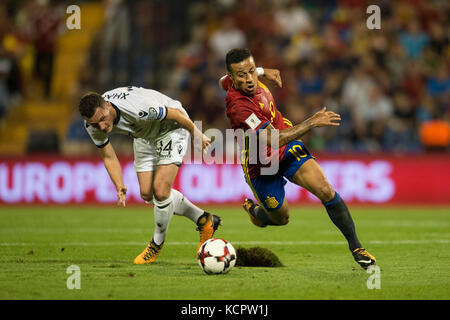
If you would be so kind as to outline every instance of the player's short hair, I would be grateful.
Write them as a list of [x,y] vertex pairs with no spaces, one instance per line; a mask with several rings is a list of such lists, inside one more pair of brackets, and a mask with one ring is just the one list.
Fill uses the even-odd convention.
[[226,55],[225,62],[226,62],[226,66],[228,71],[231,72],[231,64],[238,63],[248,58],[252,55],[249,49],[245,48],[237,48],[229,51]]
[[97,93],[93,92],[89,92],[82,97],[79,104],[79,111],[82,116],[87,118],[91,118],[95,113],[95,112],[98,107],[102,107],[104,105],[105,101],[101,95]]

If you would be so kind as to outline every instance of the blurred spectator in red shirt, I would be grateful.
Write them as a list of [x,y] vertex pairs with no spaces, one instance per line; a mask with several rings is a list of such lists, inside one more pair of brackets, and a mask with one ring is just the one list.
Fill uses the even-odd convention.
[[62,21],[61,17],[57,10],[50,5],[48,0],[40,0],[35,3],[32,13],[31,13],[32,37],[36,52],[35,71],[37,77],[43,81],[44,85],[44,98],[50,98],[51,90],[51,84],[53,71],[54,57],[56,46],[56,41],[58,36],[60,24]]

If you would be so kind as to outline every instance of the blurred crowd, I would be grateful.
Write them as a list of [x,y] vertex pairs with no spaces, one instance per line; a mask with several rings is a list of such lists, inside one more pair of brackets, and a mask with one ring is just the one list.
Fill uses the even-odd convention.
[[54,57],[57,38],[60,33],[64,15],[64,6],[48,0],[18,0],[14,1],[0,1],[0,117],[5,116],[12,107],[20,105],[24,96],[28,94],[32,95],[38,86],[40,93],[40,98],[48,99],[50,96]]
[[164,1],[122,0],[103,0],[103,4],[105,15],[105,24],[94,40],[89,54],[90,58],[82,75],[81,84],[81,89],[101,91],[119,86],[126,86],[131,85],[148,87],[159,90],[163,87],[170,72],[172,51],[188,40],[189,32],[188,24],[185,13],[191,1],[168,0]]
[[190,6],[188,13],[190,34],[190,41],[181,48],[177,56],[174,76],[170,84],[172,94],[180,99],[194,119],[202,119],[211,126],[225,128],[227,123],[224,117],[224,93],[217,87],[217,79],[226,72],[224,60],[227,51],[235,47],[249,47],[258,66],[280,69],[284,86],[280,89],[270,86],[279,110],[295,124],[301,122],[324,106],[342,115],[342,126],[337,129],[315,129],[306,139],[310,148],[318,151],[341,152],[419,151],[427,147],[448,146],[448,124],[450,120],[450,89],[449,2],[412,0],[394,1],[376,1],[381,10],[381,29],[368,30],[366,8],[374,3],[360,0],[316,1],[223,0],[219,1],[200,1]]
[[[104,0],[105,24],[94,40],[79,85],[79,95],[87,91],[105,91],[114,87],[132,85],[153,88],[181,101],[193,120],[203,120],[203,130],[210,128],[225,129],[229,127],[225,114],[225,93],[218,87],[218,79],[226,73],[224,59],[228,50],[238,47],[249,47],[258,66],[280,69],[283,82],[282,89],[266,82],[272,91],[279,110],[296,125],[324,106],[341,114],[343,122],[338,129],[318,128],[304,138],[311,150],[331,152],[415,152],[429,148],[448,148],[450,113],[450,64],[449,25],[450,5],[448,0],[418,0],[374,1],[380,7],[381,29],[369,29],[365,23],[370,15],[365,9],[374,2],[362,0],[162,0]],[[46,0],[24,1],[0,2],[0,114],[22,95],[21,77],[37,77],[42,81],[44,96],[48,96],[51,79],[54,44],[61,21],[61,10],[51,5],[41,6]],[[85,132],[78,131],[79,123],[75,122],[69,137],[86,137]],[[19,67],[27,72],[14,72]]]

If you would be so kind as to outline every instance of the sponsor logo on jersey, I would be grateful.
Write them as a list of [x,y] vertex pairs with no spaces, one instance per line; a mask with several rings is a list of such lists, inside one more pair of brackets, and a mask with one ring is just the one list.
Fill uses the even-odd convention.
[[125,92],[118,92],[120,93],[108,94],[104,94],[103,97],[109,99],[121,99],[126,100],[126,97],[131,94]]
[[140,118],[142,118],[148,115],[148,113],[144,111],[140,111],[138,114]]

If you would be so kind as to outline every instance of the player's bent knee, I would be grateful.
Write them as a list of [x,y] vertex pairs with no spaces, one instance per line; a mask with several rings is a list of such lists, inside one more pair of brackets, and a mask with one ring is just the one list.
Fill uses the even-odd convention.
[[169,198],[171,193],[171,188],[166,188],[160,187],[162,188],[155,188],[153,195],[155,199],[159,201],[163,201]]
[[332,200],[334,198],[335,192],[331,185],[327,183],[325,183],[321,185],[318,191],[317,197],[323,202],[327,202]]
[[279,225],[287,225],[289,222],[289,215],[285,216],[282,216],[280,220],[279,221]]
[[277,225],[287,225],[289,222],[289,211],[287,210],[282,210],[284,211],[279,211],[275,213],[270,215],[270,219]]
[[153,193],[145,193],[141,192],[140,194],[142,199],[145,201],[147,201],[151,202],[153,199]]
[[283,217],[271,218],[271,219],[275,224],[280,226],[283,225],[287,225],[289,222],[289,216],[285,217],[287,216],[281,216]]

